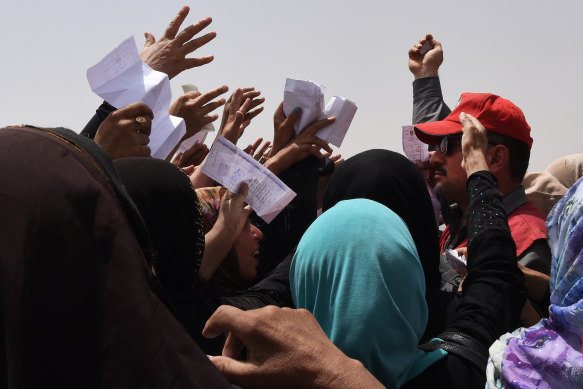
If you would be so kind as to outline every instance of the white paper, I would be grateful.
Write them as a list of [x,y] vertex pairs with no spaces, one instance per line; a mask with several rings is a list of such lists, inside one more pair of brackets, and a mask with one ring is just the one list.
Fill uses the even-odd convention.
[[285,115],[289,116],[296,107],[301,108],[301,116],[294,126],[294,130],[296,135],[298,134],[308,126],[318,119],[324,109],[324,87],[312,81],[296,80],[287,78],[284,91],[284,103],[283,107]]
[[463,274],[467,273],[467,258],[463,255],[459,256],[458,251],[451,249],[450,250],[446,250],[445,255],[446,262],[452,267],[459,273],[463,275]]
[[[414,126],[410,125],[402,126],[402,139],[403,149],[408,159],[415,163],[429,161],[429,156],[428,145],[420,141],[415,134]],[[433,207],[436,224],[439,225],[439,218],[441,211],[441,207],[440,202],[431,186],[427,182],[427,187]],[[421,170],[426,180],[429,179],[430,173],[428,169]]]
[[336,118],[335,122],[330,125],[319,130],[315,135],[327,143],[331,143],[337,147],[340,147],[345,136],[349,128],[357,109],[356,103],[335,95],[329,102],[319,119],[329,118],[334,116]]
[[249,192],[246,201],[265,222],[270,223],[287,205],[297,195],[275,175],[252,157],[238,148],[221,135],[213,145],[202,168],[203,173],[227,188],[232,192],[237,192],[240,183],[245,182],[249,187]]
[[335,95],[324,108],[324,87],[312,81],[296,80],[287,78],[285,86],[283,107],[285,115],[289,116],[296,107],[302,108],[301,116],[294,126],[296,136],[308,126],[317,120],[332,117],[336,117],[336,121],[332,124],[318,131],[315,135],[327,143],[330,143],[337,147],[340,147],[356,112],[357,107],[355,103],[347,99]]
[[154,113],[149,144],[153,158],[165,158],[186,132],[186,128],[183,119],[169,115],[169,110],[171,99],[171,90],[167,75],[152,69],[140,59],[133,35],[124,41],[97,64],[87,70],[87,78],[93,91],[114,107],[121,108],[132,103],[140,101],[148,105]]
[[429,160],[428,145],[420,141],[417,137],[415,133],[414,126],[410,125],[402,126],[402,139],[403,149],[408,159],[415,163],[420,162],[425,162]]

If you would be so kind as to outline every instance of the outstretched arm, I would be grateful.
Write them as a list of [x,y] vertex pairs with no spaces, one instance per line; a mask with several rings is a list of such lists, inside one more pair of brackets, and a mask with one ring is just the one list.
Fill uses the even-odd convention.
[[[428,34],[415,43],[408,53],[409,60],[408,64],[410,70],[413,74],[415,79],[413,83],[413,113],[412,122],[413,124],[443,120],[451,111],[444,102],[438,75],[438,70],[443,61],[443,50],[440,42],[436,41],[431,34]],[[422,53],[421,49],[425,43],[432,47],[429,51]]]

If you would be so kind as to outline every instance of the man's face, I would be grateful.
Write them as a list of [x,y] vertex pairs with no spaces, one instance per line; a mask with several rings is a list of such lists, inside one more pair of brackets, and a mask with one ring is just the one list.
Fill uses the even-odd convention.
[[441,199],[444,199],[450,203],[464,204],[466,200],[466,185],[467,175],[461,165],[462,160],[461,145],[461,138],[449,138],[447,148],[445,155],[441,151],[439,145],[436,147],[436,151],[431,154],[430,162],[431,168],[434,174],[433,181],[435,194]]

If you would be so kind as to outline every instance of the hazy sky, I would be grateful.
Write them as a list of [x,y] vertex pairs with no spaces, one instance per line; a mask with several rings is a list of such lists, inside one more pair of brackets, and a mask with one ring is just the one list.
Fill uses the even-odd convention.
[[509,99],[522,108],[531,127],[534,140],[529,171],[541,170],[559,156],[583,152],[581,137],[583,74],[581,19],[583,4],[581,0],[546,2],[496,0],[476,2],[462,1],[297,1],[290,3],[272,0],[160,1],[109,1],[56,0],[45,2],[4,2],[0,16],[0,35],[3,61],[0,67],[0,126],[23,123],[45,126],[65,126],[80,132],[101,101],[89,88],[84,72],[132,33],[140,49],[144,42],[143,32],[148,30],[158,38],[183,4],[190,5],[191,11],[185,23],[193,23],[206,16],[215,19],[206,31],[217,31],[217,38],[199,51],[199,55],[215,55],[214,63],[185,72],[171,81],[174,97],[179,96],[181,83],[194,83],[203,91],[225,84],[232,88],[254,85],[266,97],[265,110],[247,129],[239,145],[244,146],[259,137],[272,138],[272,114],[283,97],[285,78],[311,79],[326,86],[326,101],[335,94],[353,100],[359,108],[340,151],[346,157],[368,148],[384,148],[401,151],[401,125],[410,124],[412,105],[412,76],[407,67],[407,50],[428,31],[443,44],[445,59],[440,73],[446,101],[453,106],[462,92],[492,92]]

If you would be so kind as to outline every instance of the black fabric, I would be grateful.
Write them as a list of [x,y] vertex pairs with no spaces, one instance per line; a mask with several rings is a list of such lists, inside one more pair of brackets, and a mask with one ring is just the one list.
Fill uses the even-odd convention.
[[[41,387],[92,388],[230,387],[154,293],[150,284],[151,273],[112,183],[118,180],[114,171],[108,173],[87,151],[51,132],[27,128],[8,128],[0,130],[0,256],[0,387],[23,388]],[[34,163],[29,155],[43,155],[42,163]],[[72,140],[78,136],[68,134]]]
[[293,165],[278,176],[292,191],[296,192],[296,196],[286,207],[271,223],[267,224],[254,213],[250,216],[252,221],[263,233],[263,237],[259,254],[258,279],[262,279],[282,261],[299,242],[303,234],[312,222],[317,218],[317,197],[318,181],[321,176],[329,174],[334,170],[334,163],[328,158],[319,159],[314,156],[309,156],[303,160]]
[[420,345],[418,348],[425,351],[433,351],[438,349],[442,349],[448,352],[449,355],[455,355],[467,360],[475,366],[479,372],[484,373],[483,379],[485,380],[485,371],[482,369],[487,365],[488,355],[488,350],[481,344],[472,338],[463,333],[457,332],[443,332],[436,337],[442,340],[437,340]]
[[323,200],[323,211],[327,210],[343,199],[365,198],[376,201],[390,208],[404,220],[414,240],[422,265],[426,282],[426,299],[428,304],[429,318],[425,334],[422,338],[422,343],[444,330],[445,324],[445,307],[453,297],[439,290],[440,285],[438,232],[430,199],[425,181],[418,168],[404,156],[392,151],[376,149],[366,151],[353,156],[340,165],[329,181]]
[[204,230],[201,211],[196,194],[187,175],[180,169],[166,161],[150,158],[126,158],[115,161],[114,164],[128,192],[140,211],[149,229],[156,252],[156,269],[157,275],[180,321],[192,337],[206,353],[215,355],[220,354],[224,338],[206,339],[200,333],[206,321],[218,306],[218,301],[201,283],[198,277],[198,271],[204,250]]
[[[526,299],[525,294],[524,277],[516,263],[516,251],[514,242],[511,236],[496,179],[490,172],[480,171],[468,177],[467,188],[470,198],[466,221],[470,238],[468,248],[468,274],[464,281],[461,294],[456,295],[456,304],[452,324],[447,327],[445,332],[452,332],[470,337],[477,343],[473,348],[473,356],[467,357],[467,351],[456,349],[457,353],[453,353],[431,366],[421,374],[403,386],[403,388],[423,388],[436,386],[451,388],[483,388],[485,384],[485,372],[488,348],[499,336],[520,326],[520,313]],[[483,195],[471,197],[471,193],[483,193]],[[476,367],[476,363],[482,364],[481,368]],[[469,343],[467,339],[463,343]]]
[[413,85],[413,106],[412,123],[415,124],[444,120],[451,112],[450,108],[444,103],[439,77],[427,77],[414,80]]
[[221,303],[234,306],[240,309],[245,310],[260,308],[269,305],[274,305],[280,307],[294,307],[293,299],[291,293],[289,281],[289,275],[291,262],[295,253],[295,247],[282,262],[280,262],[265,278],[246,290],[237,292],[230,296],[221,297]]
[[80,134],[85,137],[93,139],[95,136],[98,129],[101,124],[109,114],[117,109],[110,104],[105,101],[98,107],[95,114],[86,125]]

